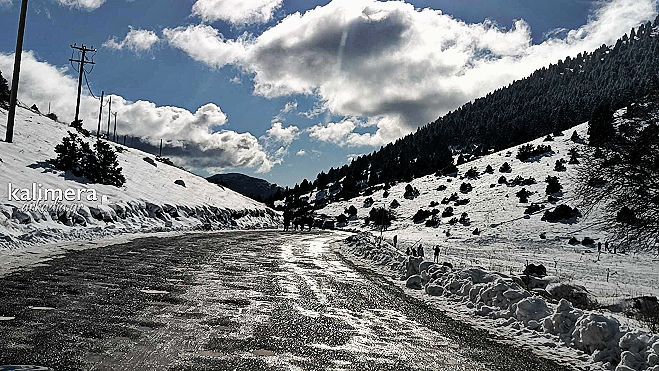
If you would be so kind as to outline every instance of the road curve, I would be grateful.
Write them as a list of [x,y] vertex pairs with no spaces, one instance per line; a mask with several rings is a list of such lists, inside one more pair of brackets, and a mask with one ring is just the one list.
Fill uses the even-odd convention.
[[402,292],[371,271],[353,266],[331,244],[344,237],[333,234],[290,233],[251,231],[187,235],[169,238],[146,238],[123,244],[85,251],[74,251],[28,270],[13,273],[0,279],[0,365],[30,364],[60,370],[202,370],[509,370],[561,371],[566,369],[523,350],[493,341],[486,333],[451,319]]

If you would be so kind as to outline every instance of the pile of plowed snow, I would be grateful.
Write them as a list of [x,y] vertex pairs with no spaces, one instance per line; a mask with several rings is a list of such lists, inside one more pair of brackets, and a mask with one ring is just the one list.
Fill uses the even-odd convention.
[[617,319],[609,315],[592,311],[576,309],[569,300],[553,298],[544,290],[527,290],[519,278],[477,267],[454,269],[449,264],[427,261],[420,257],[406,257],[386,242],[379,248],[374,237],[366,233],[348,237],[346,249],[353,255],[373,261],[378,265],[385,266],[410,289],[423,291],[430,296],[448,298],[470,310],[471,315],[492,321],[492,328],[507,327],[516,330],[523,330],[542,340],[536,346],[548,346],[548,339],[552,347],[567,347],[590,355],[590,361],[606,368],[618,371],[639,370],[659,371],[659,335],[621,325]]
[[[125,186],[119,187],[88,183],[84,180],[55,169],[47,162],[55,157],[54,149],[71,128],[29,110],[18,108],[17,113],[14,143],[0,142],[0,249],[64,240],[72,240],[128,232],[143,232],[192,229],[200,227],[218,229],[275,227],[279,222],[279,215],[265,206],[230,190],[210,183],[203,178],[173,166],[156,161],[153,155],[117,144],[112,144],[117,150],[119,164],[126,179]],[[58,189],[76,194],[76,201],[62,203],[62,208],[46,203],[47,207],[35,207],[35,191]],[[0,108],[0,133],[5,136],[7,111]],[[17,189],[30,192],[32,198],[28,201],[15,199]],[[96,200],[91,200],[91,189],[96,192]],[[77,197],[79,190],[82,197]]]

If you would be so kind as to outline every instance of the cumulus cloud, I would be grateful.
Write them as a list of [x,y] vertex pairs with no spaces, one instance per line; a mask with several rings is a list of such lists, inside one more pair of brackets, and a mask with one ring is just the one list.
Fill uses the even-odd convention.
[[59,4],[73,8],[90,11],[95,10],[102,6],[106,0],[56,0]]
[[[210,26],[191,26],[176,30],[187,36],[184,45],[173,40],[172,45],[188,53],[193,58],[216,68],[230,63],[252,74],[255,94],[270,98],[301,94],[317,96],[321,106],[335,116],[358,118],[374,128],[374,133],[355,133],[356,123],[349,120],[317,126],[309,132],[314,139],[352,146],[378,146],[396,139],[473,99],[530,74],[535,70],[563,58],[613,42],[630,29],[656,16],[656,0],[613,0],[598,2],[586,24],[576,29],[554,34],[542,43],[533,44],[529,25],[522,20],[515,21],[511,27],[503,28],[490,21],[470,24],[433,9],[419,9],[403,1],[336,0],[306,12],[292,14],[254,38],[226,39]],[[331,131],[338,131],[339,138],[323,135]],[[199,43],[210,46],[206,48],[198,47]]]
[[171,29],[164,29],[163,34],[170,44],[175,47],[182,50],[195,60],[216,68],[220,68],[228,64],[239,64],[243,61],[246,51],[245,41],[241,39],[235,40],[226,40],[222,34],[216,29],[207,25],[193,25],[185,27],[179,27]]
[[111,49],[118,50],[128,49],[136,53],[144,52],[149,50],[161,40],[155,32],[148,30],[134,29],[133,27],[129,27],[129,31],[123,40],[119,41],[113,36],[103,44],[103,46]]
[[300,135],[300,131],[298,127],[292,126],[284,127],[281,122],[273,122],[271,128],[267,130],[266,135],[267,139],[283,145],[288,146],[294,142]]
[[283,0],[251,0],[247,1],[243,0],[197,0],[193,6],[192,11],[193,15],[200,17],[203,21],[224,21],[237,26],[241,26],[249,24],[266,23],[272,19],[275,11],[282,6]]
[[[182,162],[194,170],[220,170],[226,168],[252,168],[259,172],[268,172],[274,163],[256,137],[249,133],[241,133],[224,129],[228,122],[228,118],[217,105],[209,103],[192,112],[178,107],[158,106],[154,103],[146,101],[131,102],[120,96],[112,95],[112,110],[118,113],[117,127],[119,134],[140,137],[149,144],[157,145],[162,138]],[[68,70],[37,60],[33,52],[24,52],[23,57],[19,99],[27,104],[36,104],[40,107],[51,105],[51,110],[64,120],[73,120],[77,87],[76,79],[68,75]],[[99,100],[84,94],[81,101],[81,117],[86,128],[95,133],[97,124]],[[0,70],[5,74],[10,75],[13,67],[13,55],[0,54]]]
[[307,154],[306,151],[303,149],[300,150],[296,152],[296,156],[301,157],[307,156],[305,155]]

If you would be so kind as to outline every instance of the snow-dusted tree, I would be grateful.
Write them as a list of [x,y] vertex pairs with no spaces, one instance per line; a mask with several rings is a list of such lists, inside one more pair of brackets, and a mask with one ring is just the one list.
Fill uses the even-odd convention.
[[10,99],[10,92],[8,83],[6,79],[2,76],[2,72],[0,70],[0,105],[7,105]]

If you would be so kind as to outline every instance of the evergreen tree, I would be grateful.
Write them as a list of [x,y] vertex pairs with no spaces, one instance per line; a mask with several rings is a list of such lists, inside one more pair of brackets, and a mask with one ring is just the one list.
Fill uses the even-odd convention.
[[6,105],[9,103],[10,97],[10,91],[9,86],[7,81],[3,76],[1,70],[0,72],[0,105]]
[[600,104],[594,111],[589,122],[588,133],[591,145],[600,146],[612,140],[615,133],[615,129],[613,125],[614,118],[613,116],[614,112],[613,111],[608,103]]
[[118,187],[122,186],[126,180],[122,173],[122,169],[119,165],[116,153],[108,143],[99,140],[94,145],[96,152],[96,167],[97,171],[88,174],[93,177],[95,182],[108,185],[112,185]]

